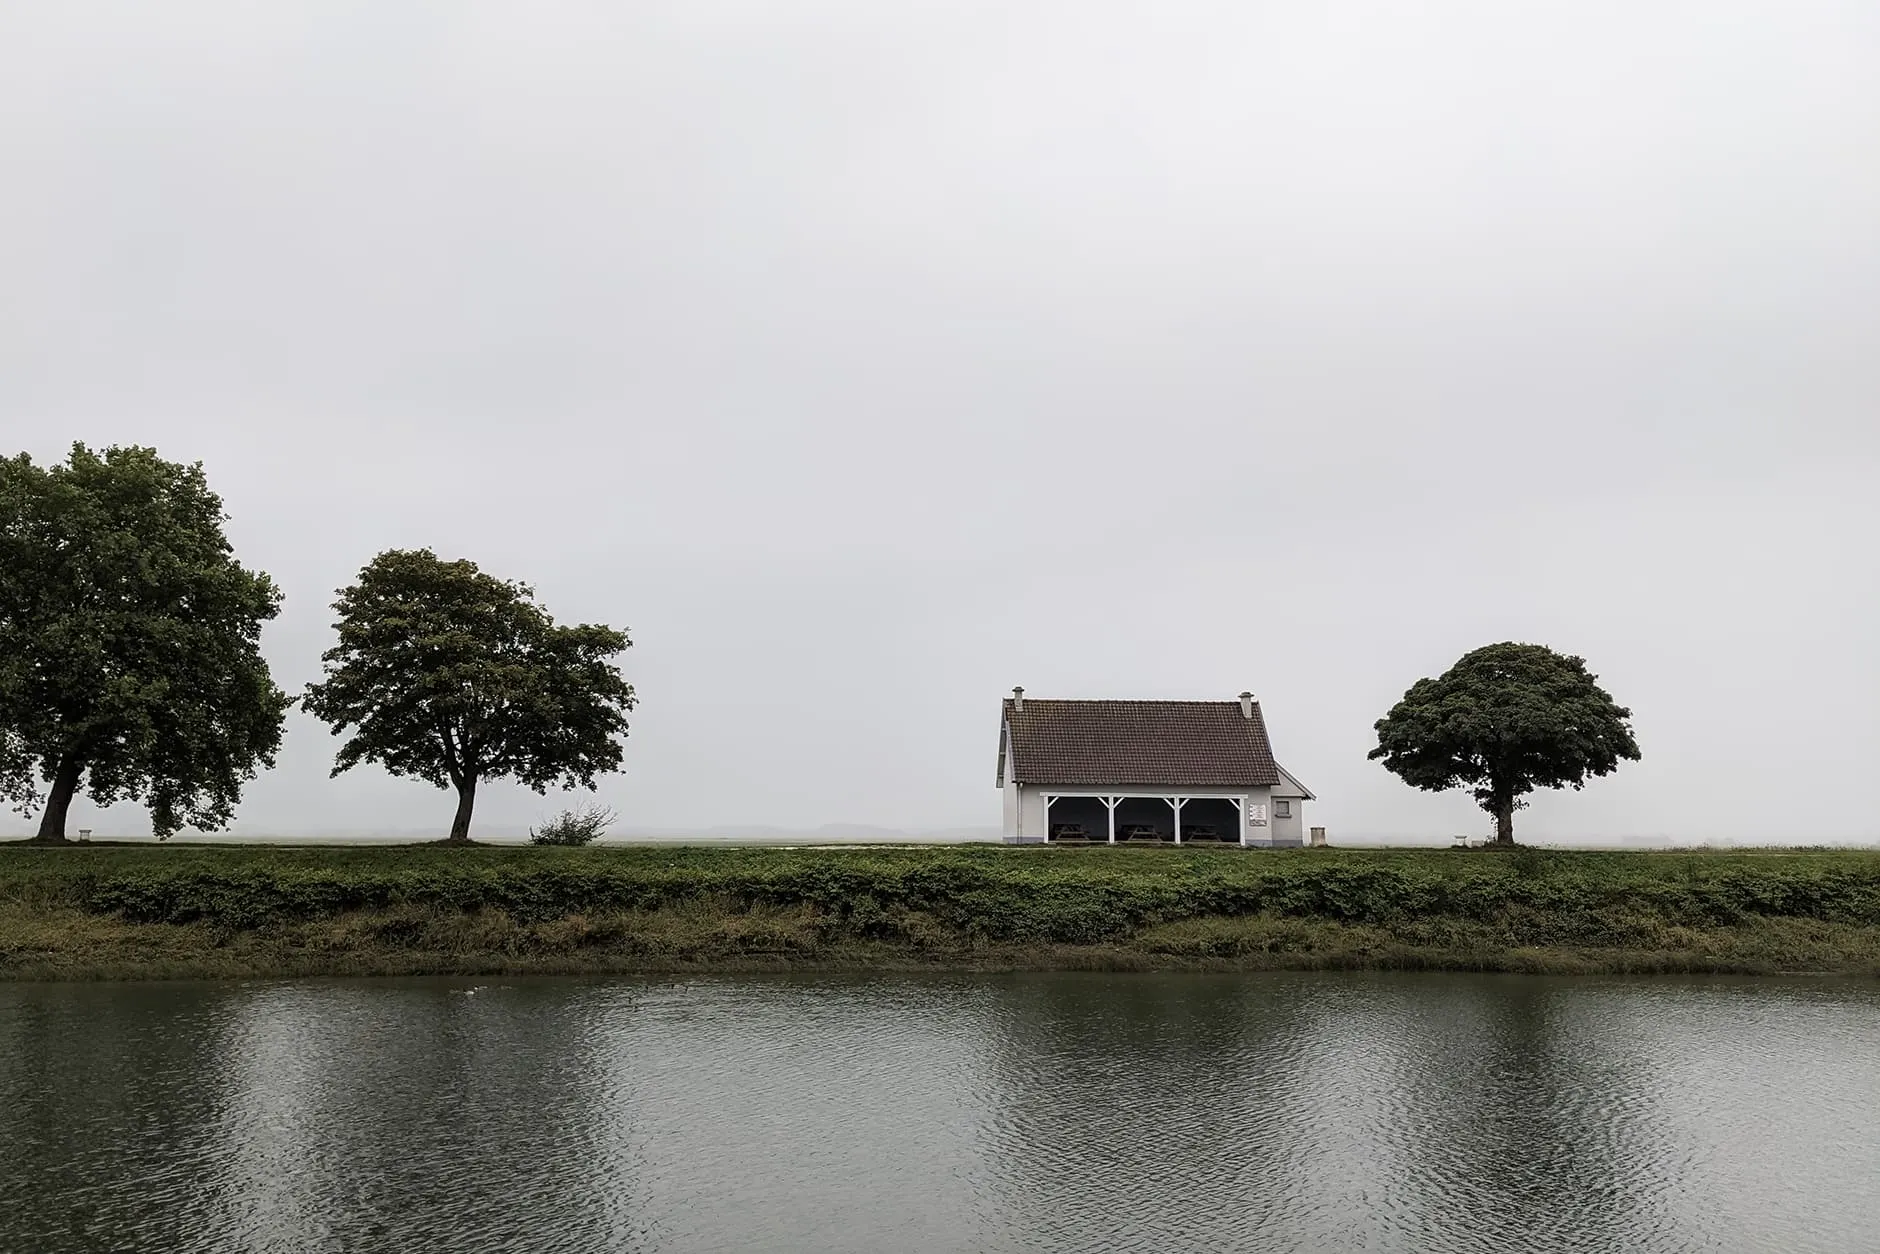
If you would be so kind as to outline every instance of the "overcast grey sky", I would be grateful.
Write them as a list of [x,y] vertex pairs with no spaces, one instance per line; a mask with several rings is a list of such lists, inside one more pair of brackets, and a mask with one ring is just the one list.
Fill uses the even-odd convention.
[[[1322,795],[1308,817],[1340,835],[1436,836],[1484,825],[1467,799],[1413,793],[1366,759],[1372,724],[1409,684],[1477,645],[1512,637],[1581,654],[1634,715],[1644,760],[1578,794],[1543,795],[1519,823],[1533,838],[1848,839],[1876,837],[1880,471],[1880,7],[1870,3],[1106,3],[593,3],[45,3],[0,8],[0,446],[54,459],[73,441],[145,443],[208,467],[242,560],[272,572],[289,599],[265,646],[284,687],[316,677],[333,595],[377,549],[426,545],[535,584],[556,616],[629,626],[642,707],[610,800],[635,827],[851,822],[913,827],[996,826],[996,701],[1016,683],[1038,697],[1262,697],[1281,760]],[[448,825],[448,797],[365,770],[327,783],[334,741],[295,713],[279,769],[251,786],[241,825],[249,833]],[[487,830],[535,819],[553,802],[498,786],[479,803]]]

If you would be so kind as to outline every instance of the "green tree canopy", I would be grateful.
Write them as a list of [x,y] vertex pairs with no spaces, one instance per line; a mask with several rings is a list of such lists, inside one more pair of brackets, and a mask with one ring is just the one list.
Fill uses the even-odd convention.
[[38,803],[38,781],[50,784],[37,840],[63,843],[70,802],[81,787],[101,806],[128,799],[146,801],[155,833],[165,838],[186,824],[213,831],[230,821],[243,784],[276,758],[288,699],[274,684],[258,648],[261,625],[277,615],[281,597],[267,575],[240,567],[225,536],[223,508],[199,466],[168,463],[147,447],[112,447],[98,454],[79,443],[64,464],[40,467],[26,454],[0,461],[0,796],[26,810]]
[[1436,792],[1465,786],[1496,821],[1498,843],[1513,842],[1513,814],[1534,787],[1581,789],[1588,777],[1610,774],[1621,760],[1638,760],[1641,756],[1629,723],[1630,711],[1617,705],[1588,672],[1584,660],[1533,644],[1499,643],[1470,651],[1439,677],[1420,679],[1375,727],[1380,743],[1368,756],[1417,788]]
[[303,707],[350,737],[337,755],[333,775],[370,760],[393,773],[456,789],[459,805],[447,840],[467,843],[477,788],[484,779],[511,777],[540,793],[552,785],[594,787],[595,776],[619,769],[634,693],[611,660],[630,645],[626,632],[599,625],[556,626],[526,585],[494,578],[467,560],[443,561],[427,550],[381,552],[335,602],[339,643],[324,655],[325,679],[308,687]]

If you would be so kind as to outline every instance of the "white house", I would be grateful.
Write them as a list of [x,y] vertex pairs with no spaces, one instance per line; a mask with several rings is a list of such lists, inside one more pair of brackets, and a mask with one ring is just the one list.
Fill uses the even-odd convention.
[[1250,692],[1236,701],[1037,700],[1017,688],[1003,703],[997,780],[1004,795],[1004,832],[1007,842],[1025,843],[1055,841],[1213,843],[1260,847],[1297,847],[1304,844],[1303,804],[1315,796],[1274,760],[1261,707]]

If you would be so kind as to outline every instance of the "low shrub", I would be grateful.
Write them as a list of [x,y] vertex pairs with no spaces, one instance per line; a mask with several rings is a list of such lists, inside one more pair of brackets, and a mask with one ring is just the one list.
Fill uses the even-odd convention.
[[617,818],[616,811],[596,804],[591,804],[564,810],[543,824],[540,829],[530,828],[527,838],[532,845],[569,846],[577,847],[590,845],[601,837]]

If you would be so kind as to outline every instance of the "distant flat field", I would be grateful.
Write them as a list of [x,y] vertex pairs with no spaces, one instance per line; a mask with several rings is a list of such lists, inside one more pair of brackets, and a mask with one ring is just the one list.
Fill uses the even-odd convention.
[[1366,969],[1880,974],[1880,853],[1868,850],[1603,851],[1404,849],[1263,850],[952,845],[782,847],[648,844],[562,849],[509,846],[146,844],[0,848],[0,979],[747,969]]
[[179,838],[165,842],[143,839],[102,839],[60,847],[37,846],[22,839],[0,840],[0,857],[109,857],[114,865],[138,865],[145,857],[165,866],[200,855],[233,866],[283,857],[317,863],[328,859],[400,862],[406,858],[431,859],[534,860],[545,856],[626,864],[636,858],[704,857],[716,862],[748,851],[766,858],[795,851],[926,858],[1095,860],[1090,865],[1141,867],[1155,864],[1133,860],[1164,857],[1248,860],[1271,871],[1274,858],[1401,866],[1426,861],[1452,871],[1459,860],[1498,859],[1533,853],[1558,866],[1656,865],[1666,859],[1693,860],[1711,867],[1738,859],[1795,858],[1818,865],[1866,866],[1880,861],[1880,845],[1621,847],[1575,848],[1519,845],[1512,849],[1478,846],[1466,850],[1446,845],[1340,845],[1301,849],[1266,849],[1206,844],[1173,845],[1165,842],[1012,845],[1000,841],[874,840],[694,835],[681,839],[647,838],[608,840],[582,849],[539,847],[509,839],[449,848],[434,840],[300,836],[266,837],[253,840]]

